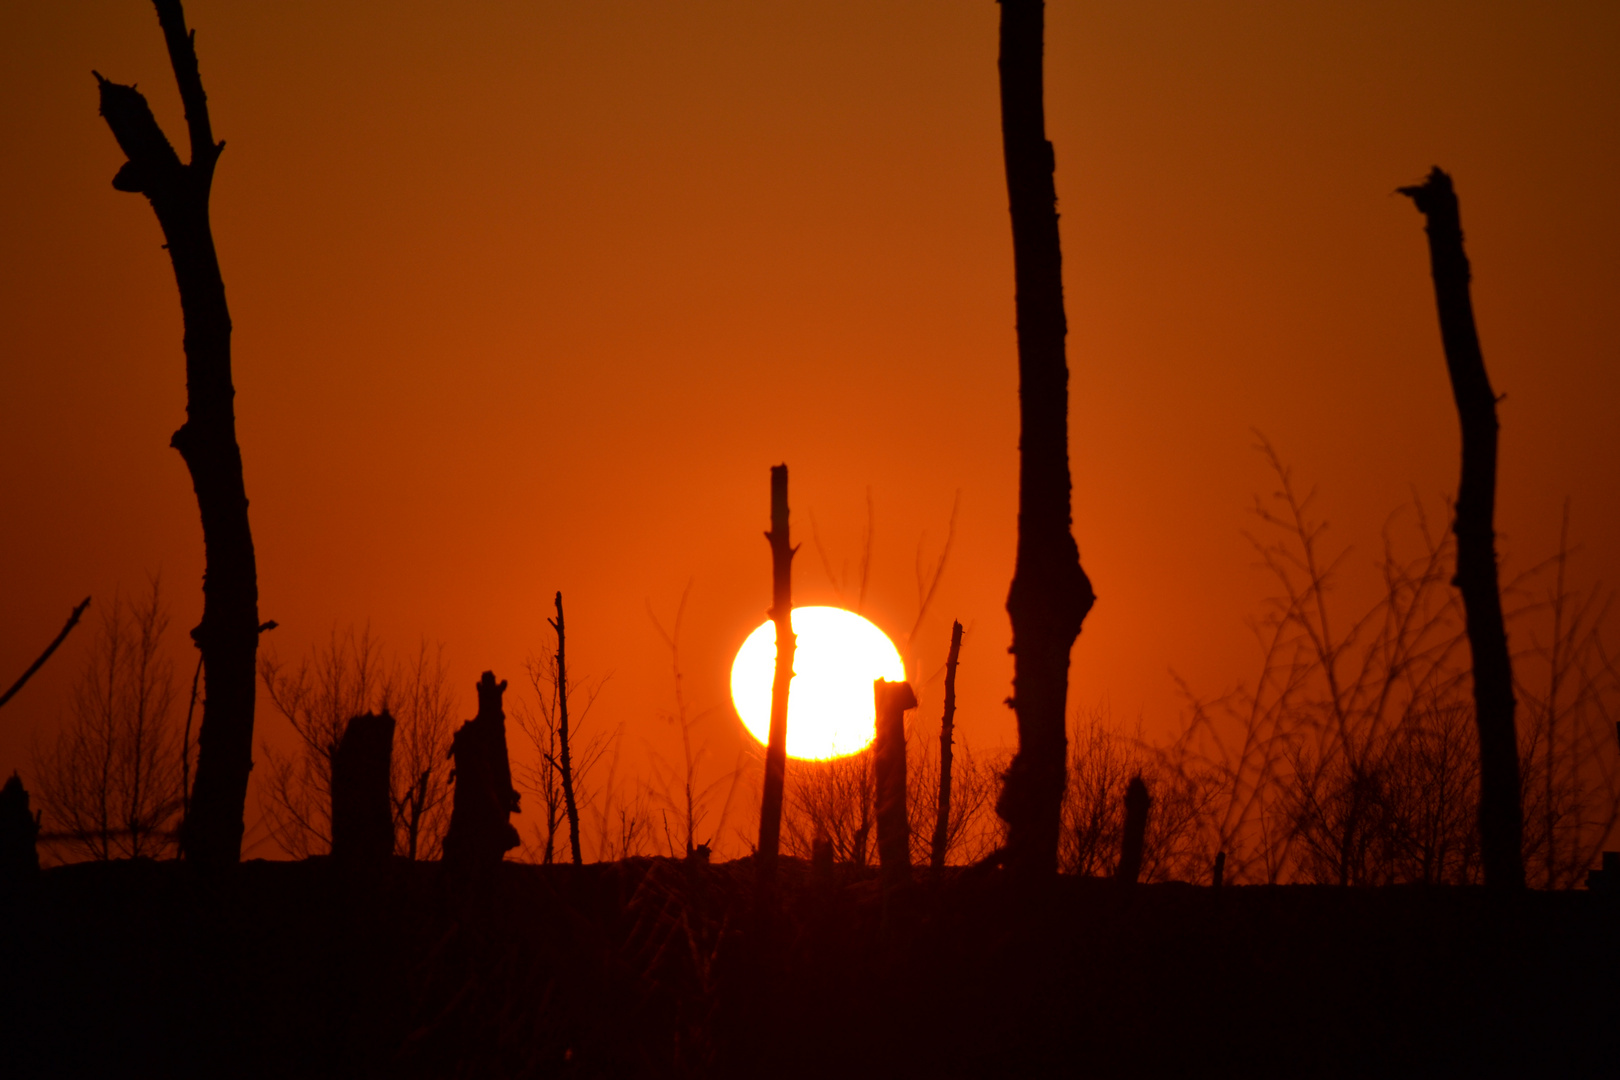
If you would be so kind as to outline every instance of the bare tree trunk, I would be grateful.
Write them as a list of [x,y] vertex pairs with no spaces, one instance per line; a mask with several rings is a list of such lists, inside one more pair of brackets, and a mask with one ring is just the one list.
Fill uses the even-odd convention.
[[241,456],[236,438],[230,348],[231,323],[209,221],[209,192],[222,144],[214,142],[194,46],[179,0],[154,0],[183,103],[192,159],[183,165],[137,90],[98,77],[101,113],[128,159],[113,179],[115,189],[146,195],[164,232],[181,299],[188,388],[187,419],[170,441],[188,465],[198,502],[205,542],[204,611],[192,636],[202,654],[207,677],[195,785],[180,839],[185,858],[211,864],[230,864],[239,859],[247,785],[252,762],[256,650],[259,631],[255,554],[249,525]]
[[1068,378],[1053,148],[1045,137],[1043,95],[1043,5],[1041,0],[1001,0],[1000,73],[1004,153],[1013,230],[1021,419],[1018,538],[1015,572],[1008,599],[1015,659],[1013,703],[1020,741],[996,808],[1008,825],[1006,863],[1016,873],[1039,876],[1055,872],[1067,754],[1065,715],[1070,650],[1095,599],[1072,536],[1067,432]]
[[1138,882],[1143,860],[1146,824],[1152,801],[1143,778],[1135,774],[1128,783],[1125,795],[1125,816],[1123,825],[1121,858],[1116,871],[1116,880],[1129,884]]
[[332,760],[331,796],[332,854],[334,861],[354,865],[385,863],[394,850],[394,833],[390,786],[395,719],[385,710],[381,715],[368,713],[350,718]]
[[559,714],[559,766],[567,819],[570,827],[571,853],[574,866],[583,865],[578,808],[574,789],[568,721],[568,698],[565,649],[565,626],[562,593],[558,591],[555,598],[557,616],[555,620],[548,620],[557,634],[558,646],[556,657],[556,698]]
[[953,746],[954,715],[956,703],[955,682],[963,630],[959,621],[954,621],[946,666],[945,699],[940,739],[940,771],[936,822],[932,840],[930,864],[934,870],[944,866],[948,846]]
[[1449,175],[1435,166],[1423,184],[1401,189],[1425,216],[1444,352],[1461,424],[1462,468],[1453,529],[1457,537],[1457,571],[1453,581],[1462,595],[1471,654],[1481,768],[1479,818],[1481,852],[1486,885],[1500,888],[1523,888],[1525,881],[1522,851],[1522,812],[1512,670],[1500,597],[1493,525],[1498,431],[1495,397],[1483,361],[1470,298],[1470,268],[1464,249],[1458,201]]
[[907,887],[910,877],[910,836],[906,802],[907,769],[904,712],[917,706],[917,700],[909,682],[893,683],[880,679],[874,683],[876,726],[873,760],[876,784],[876,817],[881,876],[885,890],[890,892]]
[[770,613],[775,623],[776,657],[761,809],[760,834],[757,856],[760,883],[767,887],[774,884],[778,859],[785,774],[788,707],[796,643],[791,621],[791,565],[796,549],[790,544],[787,465],[771,467],[771,530],[765,535],[771,545],[773,572],[773,605]]
[[84,611],[90,604],[91,598],[87,597],[72,610],[64,627],[33,663],[0,698],[0,706],[3,706],[12,699],[29,679],[39,670],[61,644],[79,621]]

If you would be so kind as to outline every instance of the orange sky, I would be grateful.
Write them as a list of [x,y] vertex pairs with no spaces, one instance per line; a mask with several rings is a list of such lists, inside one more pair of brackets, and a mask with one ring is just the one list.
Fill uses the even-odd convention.
[[[943,661],[951,617],[966,623],[959,724],[977,746],[1011,741],[1005,597],[1014,546],[1017,417],[1010,244],[998,131],[994,2],[230,3],[188,2],[222,156],[212,211],[234,322],[239,425],[270,647],[291,658],[338,626],[363,622],[402,651],[424,635],[444,642],[465,716],[485,667],[517,682],[558,587],[568,596],[573,670],[611,678],[596,715],[624,731],[626,761],[670,750],[668,660],[644,605],[669,617],[690,578],[685,669],[716,758],[728,759],[744,738],[725,697],[729,657],[769,604],[768,465],[791,465],[799,603],[836,601],[808,535],[812,513],[832,561],[858,563],[868,487],[877,516],[869,615],[898,638],[916,617],[916,551],[935,558],[960,491],[956,547],[918,646],[929,674]],[[1369,568],[1385,516],[1415,491],[1437,509],[1456,481],[1458,433],[1439,345],[1420,215],[1392,190],[1441,163],[1460,189],[1485,360],[1504,404],[1498,530],[1509,571],[1550,554],[1567,495],[1585,580],[1620,577],[1620,471],[1612,420],[1620,406],[1620,6],[1565,3],[1054,3],[1049,4],[1047,97],[1066,256],[1076,537],[1100,598],[1076,648],[1071,700],[1169,731],[1179,714],[1171,669],[1210,693],[1248,676],[1256,652],[1243,622],[1266,592],[1241,534],[1251,493],[1270,489],[1251,430],[1262,429],[1321,495],[1336,540],[1356,545],[1350,579]],[[189,478],[167,439],[184,415],[179,303],[156,221],[143,200],[111,189],[122,156],[98,115],[92,69],[141,87],[171,135],[183,137],[176,91],[147,3],[0,4],[0,591],[0,683],[20,673],[86,592],[101,602],[162,570],[180,643],[200,611],[201,538]],[[83,630],[0,718],[0,773],[28,766],[28,739],[54,725],[90,635]],[[919,723],[937,725],[939,684],[924,689]],[[263,736],[284,741],[285,723],[260,705]]]

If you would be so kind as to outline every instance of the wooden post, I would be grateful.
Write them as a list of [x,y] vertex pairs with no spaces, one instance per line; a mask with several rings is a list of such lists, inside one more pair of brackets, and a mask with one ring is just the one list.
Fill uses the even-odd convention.
[[1019,508],[1016,565],[1007,603],[1013,635],[1014,681],[1012,700],[1020,741],[995,809],[1007,824],[1006,865],[1023,878],[1055,874],[1067,764],[1066,704],[1070,651],[1095,598],[1072,536],[1068,450],[1068,376],[1060,242],[1056,207],[1054,151],[1044,131],[1043,56],[1044,14],[1042,0],[1001,0],[999,71],[1004,154],[1013,237],[1020,404]]
[[1523,825],[1512,669],[1501,602],[1494,539],[1494,505],[1498,443],[1496,398],[1485,369],[1471,303],[1469,261],[1465,255],[1458,202],[1450,176],[1436,166],[1421,185],[1401,188],[1425,217],[1444,353],[1461,425],[1462,467],[1453,528],[1457,539],[1457,570],[1453,582],[1461,593],[1470,648],[1481,768],[1479,818],[1482,863],[1486,886],[1514,889],[1526,884],[1521,847]]
[[910,881],[910,838],[906,799],[907,772],[904,712],[917,706],[917,700],[908,682],[893,683],[880,679],[874,683],[876,722],[874,753],[876,796],[876,816],[881,875],[886,892],[904,889]]
[[946,667],[944,710],[940,738],[940,771],[937,804],[937,813],[931,848],[930,865],[934,870],[944,867],[948,847],[952,770],[954,715],[956,703],[955,682],[963,631],[960,621],[954,621]]
[[182,163],[137,89],[98,78],[101,113],[128,159],[112,180],[115,190],[141,193],[149,200],[162,229],[180,293],[186,363],[187,419],[170,440],[188,466],[200,512],[205,549],[203,618],[190,634],[203,656],[206,679],[195,782],[179,842],[185,859],[218,865],[239,860],[252,751],[259,624],[255,553],[249,524],[241,454],[236,435],[231,360],[231,322],[210,224],[209,198],[214,171],[224,143],[214,141],[192,33],[187,30],[181,0],[154,0],[181,98],[189,136],[190,162]]
[[394,850],[394,835],[390,785],[392,746],[395,728],[395,719],[386,712],[354,716],[347,724],[332,761],[331,793],[332,805],[332,855],[335,861],[352,865],[385,863]]
[[766,888],[774,884],[778,860],[785,773],[788,709],[796,641],[791,622],[791,563],[796,550],[789,541],[788,467],[784,464],[771,467],[771,530],[765,534],[771,546],[773,574],[773,600],[770,614],[775,623],[776,661],[773,683],[757,857],[759,880]]

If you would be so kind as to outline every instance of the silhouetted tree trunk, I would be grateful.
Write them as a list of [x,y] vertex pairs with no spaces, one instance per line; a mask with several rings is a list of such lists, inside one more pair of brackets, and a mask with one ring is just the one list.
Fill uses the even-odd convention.
[[390,784],[395,719],[385,711],[381,715],[367,713],[350,718],[332,760],[331,794],[332,854],[335,861],[352,864],[384,863],[393,852],[394,833]]
[[1522,850],[1522,812],[1512,670],[1500,597],[1493,527],[1498,431],[1495,397],[1483,361],[1470,298],[1470,268],[1464,249],[1458,201],[1450,177],[1436,166],[1422,184],[1401,189],[1425,216],[1444,352],[1461,424],[1462,468],[1453,529],[1457,538],[1457,570],[1453,582],[1461,592],[1472,659],[1473,685],[1481,764],[1479,818],[1482,863],[1487,886],[1521,889],[1525,883]]
[[18,775],[15,771],[0,791],[0,886],[9,889],[36,876],[39,870],[37,847],[39,820],[37,813],[30,810],[29,796]]
[[224,144],[214,142],[194,46],[179,0],[154,0],[182,101],[189,134],[191,160],[183,165],[155,120],[143,96],[133,87],[113,83],[99,76],[100,110],[128,159],[112,181],[117,190],[143,193],[152,205],[164,233],[181,298],[188,388],[187,419],[170,441],[188,465],[199,507],[205,543],[204,605],[202,619],[191,634],[203,656],[206,679],[196,778],[180,840],[185,858],[212,864],[233,863],[239,858],[245,798],[252,761],[256,650],[259,631],[255,556],[248,518],[241,456],[236,437],[230,347],[231,323],[209,221],[209,196],[216,163]]
[[506,851],[519,845],[519,836],[508,818],[519,809],[519,793],[512,787],[502,697],[508,683],[496,681],[492,672],[486,671],[477,685],[478,714],[454,733],[450,754],[454,761],[452,776],[455,783],[451,821],[443,845],[445,862],[470,869],[500,863]]
[[571,853],[574,866],[583,865],[578,808],[574,789],[568,720],[568,701],[565,648],[565,626],[562,593],[558,591],[555,598],[557,618],[549,621],[557,635],[558,646],[556,656],[556,698],[559,716],[559,769],[567,819],[570,827]]
[[1116,871],[1116,880],[1126,883],[1135,883],[1139,879],[1142,864],[1147,820],[1152,801],[1145,783],[1140,775],[1135,775],[1128,783],[1125,795],[1125,817],[1122,832],[1122,845],[1121,858]]
[[936,822],[932,840],[930,864],[933,869],[944,867],[949,837],[949,826],[954,715],[956,702],[955,681],[963,630],[959,621],[953,621],[952,635],[947,659],[945,685],[945,700],[940,739],[940,771]]
[[874,757],[876,797],[876,817],[881,876],[886,890],[900,889],[910,883],[910,836],[906,802],[907,769],[904,712],[917,706],[917,700],[908,682],[893,683],[880,679],[874,683],[876,722]]
[[1095,597],[1081,566],[1071,527],[1067,426],[1068,378],[1053,148],[1045,137],[1043,95],[1043,5],[1040,0],[1002,0],[999,62],[1004,153],[1013,231],[1021,418],[1018,537],[1015,573],[1007,601],[1015,659],[1013,704],[1020,745],[1007,773],[996,810],[1009,826],[1005,856],[1008,867],[1027,876],[1055,873],[1067,755],[1065,713],[1070,651]]
[[64,627],[33,663],[0,698],[0,707],[11,700],[26,683],[44,664],[62,643],[80,619],[84,610],[90,605],[91,597],[87,598],[73,609]]
[[771,530],[765,535],[771,546],[773,573],[773,601],[770,613],[775,623],[776,657],[761,809],[760,836],[757,855],[759,880],[766,887],[774,883],[778,858],[785,773],[788,707],[796,643],[791,621],[791,565],[796,549],[790,544],[787,465],[771,467]]
[[1216,888],[1222,887],[1224,883],[1224,868],[1226,860],[1226,853],[1223,851],[1218,852],[1213,862],[1212,873],[1212,886]]

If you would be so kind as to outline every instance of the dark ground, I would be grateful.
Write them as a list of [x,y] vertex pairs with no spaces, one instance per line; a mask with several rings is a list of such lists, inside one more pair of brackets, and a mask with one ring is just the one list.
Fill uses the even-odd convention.
[[27,894],[0,899],[0,1071],[9,1076],[323,1076],[728,1075],[773,1076],[1318,1075],[1460,1074],[1615,1075],[1615,1023],[1620,1005],[1620,898],[1583,892],[1496,897],[1474,889],[1138,886],[1066,878],[1038,894],[1018,891],[998,872],[921,874],[913,896],[886,909],[875,881],[841,867],[838,887],[808,885],[803,864],[785,859],[781,916],[766,924],[751,914],[751,863],[699,867],[641,859],[581,868],[504,865],[486,882],[450,887],[435,864],[396,862],[369,877],[346,874],[328,862],[250,863],[217,878],[174,863],[81,864],[46,871]]

